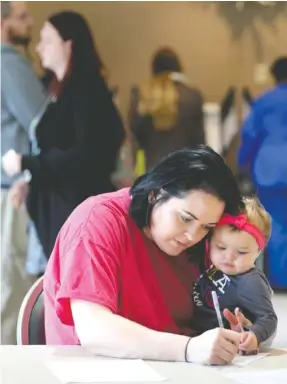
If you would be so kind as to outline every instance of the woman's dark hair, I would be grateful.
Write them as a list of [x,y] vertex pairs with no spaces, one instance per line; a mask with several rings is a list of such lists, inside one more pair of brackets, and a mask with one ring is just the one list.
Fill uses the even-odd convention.
[[104,174],[108,172],[112,173],[114,170],[119,149],[125,137],[125,131],[121,119],[112,99],[112,95],[104,78],[103,73],[104,66],[94,44],[91,32],[86,21],[80,14],[70,11],[64,11],[51,16],[48,21],[58,32],[61,37],[64,41],[71,40],[71,59],[67,70],[64,79],[60,82],[54,77],[50,84],[49,89],[54,95],[59,97],[66,88],[73,98],[76,93],[87,113],[88,125],[91,132],[91,136],[96,140],[100,139],[103,144],[98,150],[102,150],[104,154],[105,162],[103,170]]
[[273,75],[277,83],[286,82],[287,80],[287,56],[285,56],[277,59],[272,65],[270,69],[271,74]]
[[[234,175],[221,156],[209,147],[204,145],[200,145],[190,149],[184,149],[176,151],[172,153],[163,159],[152,169],[137,179],[133,184],[130,191],[132,198],[130,206],[130,215],[136,224],[141,229],[150,225],[151,212],[154,205],[163,203],[173,197],[183,198],[188,192],[195,190],[200,190],[210,194],[225,202],[225,212],[232,214],[238,214],[241,206],[241,198],[238,186]],[[155,204],[149,202],[151,193],[154,197]]]
[[86,20],[81,15],[76,12],[70,11],[63,11],[50,16],[47,21],[54,26],[63,40],[66,41],[71,40],[72,44],[72,51],[70,64],[65,79],[60,83],[64,83],[71,74],[75,77],[76,76],[80,81],[84,78],[87,79],[95,75],[102,76],[104,66],[99,54],[95,46],[91,32]]
[[170,48],[166,47],[160,49],[154,54],[152,62],[152,73],[155,75],[161,74],[167,72],[181,72],[182,70],[181,64],[179,59],[175,52]]
[[[164,158],[152,169],[137,179],[133,184],[130,190],[131,198],[132,196],[129,212],[131,217],[140,229],[150,225],[152,209],[156,205],[164,203],[173,197],[183,198],[188,192],[195,190],[199,190],[210,194],[225,202],[225,212],[234,215],[238,214],[242,205],[239,189],[234,175],[221,156],[209,147],[204,145],[200,145],[190,149],[184,149],[176,151]],[[204,269],[205,241],[209,234],[204,239],[190,249],[193,262],[198,264],[199,269]],[[149,199],[152,195],[153,199]]]

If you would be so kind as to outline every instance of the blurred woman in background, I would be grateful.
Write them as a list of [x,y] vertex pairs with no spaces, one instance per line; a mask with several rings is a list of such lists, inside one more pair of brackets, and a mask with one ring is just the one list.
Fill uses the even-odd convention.
[[196,89],[189,86],[186,76],[182,73],[182,67],[179,59],[173,50],[169,48],[162,48],[155,53],[152,62],[152,77],[138,88],[132,89],[129,121],[131,130],[136,140],[138,147],[145,151],[146,166],[148,170],[163,157],[175,150],[185,147],[190,147],[200,144],[204,144],[203,109],[203,101],[200,92]]
[[56,14],[50,17],[41,30],[40,39],[37,49],[43,67],[54,74],[49,85],[51,100],[35,127],[36,149],[34,156],[21,156],[15,153],[6,162],[6,172],[11,175],[27,169],[31,176],[28,203],[28,210],[35,224],[46,258],[50,255],[60,228],[77,205],[90,196],[114,190],[111,180],[111,175],[115,168],[118,152],[125,135],[123,125],[102,74],[103,65],[99,55],[95,48],[92,36],[87,23],[81,15],[69,11]]

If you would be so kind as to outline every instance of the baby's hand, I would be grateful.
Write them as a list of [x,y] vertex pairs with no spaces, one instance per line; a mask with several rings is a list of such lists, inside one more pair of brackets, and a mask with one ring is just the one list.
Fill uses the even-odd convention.
[[239,353],[245,355],[252,354],[256,354],[259,352],[258,349],[258,341],[256,336],[252,331],[248,331],[242,333],[241,341],[239,345]]

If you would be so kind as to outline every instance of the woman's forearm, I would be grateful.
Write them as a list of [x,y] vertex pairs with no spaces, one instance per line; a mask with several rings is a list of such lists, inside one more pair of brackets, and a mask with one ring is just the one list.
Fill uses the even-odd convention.
[[189,338],[186,336],[154,331],[118,315],[112,314],[109,310],[91,303],[82,302],[75,300],[71,305],[77,334],[82,346],[89,348],[95,354],[120,358],[136,358],[169,361],[185,361],[185,349]]

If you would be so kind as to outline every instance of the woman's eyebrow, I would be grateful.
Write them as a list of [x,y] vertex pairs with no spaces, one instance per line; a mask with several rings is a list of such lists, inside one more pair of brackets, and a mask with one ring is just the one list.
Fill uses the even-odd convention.
[[[192,217],[193,219],[198,220],[199,220],[196,216],[189,212],[190,211],[183,210],[183,212],[184,212]],[[218,223],[216,222],[212,223],[208,223],[203,225],[215,225]]]

